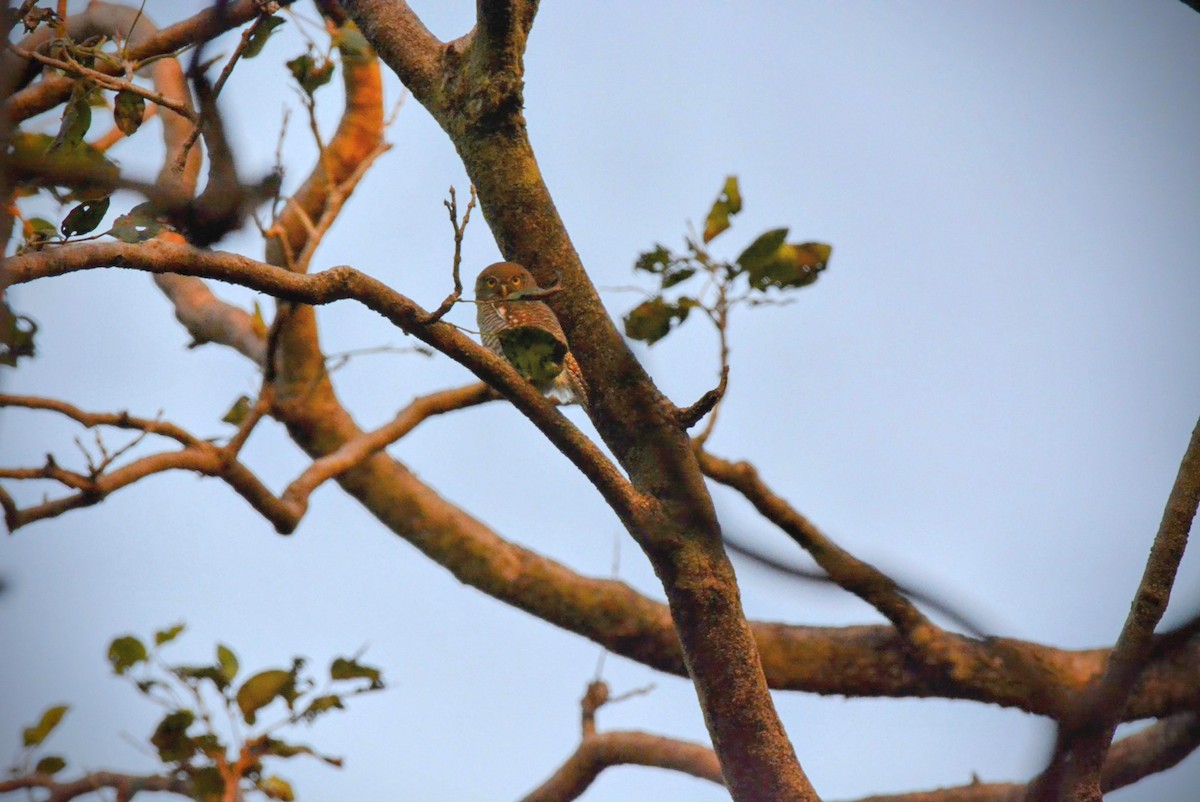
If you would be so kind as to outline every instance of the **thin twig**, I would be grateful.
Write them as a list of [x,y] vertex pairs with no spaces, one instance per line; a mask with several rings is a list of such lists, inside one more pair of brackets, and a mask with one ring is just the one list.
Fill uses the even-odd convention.
[[460,225],[457,215],[456,191],[452,185],[449,189],[449,199],[443,202],[448,211],[450,221],[454,234],[454,253],[452,261],[452,273],[454,289],[446,298],[439,307],[424,318],[420,323],[427,325],[437,322],[456,304],[461,297],[463,288],[460,275],[461,249],[464,234],[477,200],[476,191],[473,183],[470,187],[470,197]]
[[86,78],[103,87],[115,91],[126,91],[137,95],[192,121],[197,121],[197,115],[184,104],[166,97],[158,92],[146,89],[131,81],[113,76],[84,66],[72,60],[66,61],[45,55],[35,50],[24,50],[11,43],[8,48],[23,58],[37,61],[41,63],[64,71],[82,78]]
[[[243,31],[239,41],[232,54],[223,68],[211,91],[213,100],[218,97],[236,65],[242,56],[251,39],[264,23],[272,15],[264,13],[257,17],[252,24]],[[200,136],[204,123],[203,114],[193,120],[195,124],[182,144],[173,167],[175,171],[182,171],[191,149]]]

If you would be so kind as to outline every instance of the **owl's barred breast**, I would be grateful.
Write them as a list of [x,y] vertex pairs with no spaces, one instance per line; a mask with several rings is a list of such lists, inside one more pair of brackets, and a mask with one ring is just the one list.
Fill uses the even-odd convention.
[[[499,263],[484,270],[476,282],[477,318],[482,344],[500,357],[513,361],[505,352],[500,334],[511,329],[536,330],[544,333],[561,343],[562,355],[551,357],[556,362],[561,357],[560,369],[552,380],[534,382],[540,391],[561,403],[578,403],[587,407],[587,393],[578,364],[567,350],[567,339],[557,317],[551,308],[540,300],[519,298],[519,294],[527,290],[537,291],[537,284],[524,268],[513,263]],[[517,366],[535,375],[541,372],[528,365]],[[532,367],[543,368],[546,364],[538,362]],[[544,354],[537,359],[546,359]]]

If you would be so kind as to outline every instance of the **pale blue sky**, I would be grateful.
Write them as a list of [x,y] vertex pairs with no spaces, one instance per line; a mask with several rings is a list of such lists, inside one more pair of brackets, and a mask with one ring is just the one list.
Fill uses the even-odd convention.
[[[1000,633],[1074,648],[1110,644],[1119,631],[1180,457],[1200,409],[1200,151],[1200,16],[1175,0],[1133,3],[543,3],[527,54],[527,120],[542,169],[587,268],[602,288],[632,284],[631,262],[657,241],[678,247],[686,221],[701,222],[726,173],[739,174],[747,207],[715,249],[728,258],[769,226],[834,244],[830,271],[789,306],[745,310],[732,321],[733,375],[712,451],[756,462],[766,480],[852,552],[959,601]],[[149,761],[119,735],[147,735],[158,713],[107,673],[103,650],[114,635],[188,621],[179,659],[206,659],[216,639],[234,646],[246,667],[268,667],[305,653],[319,664],[369,643],[366,660],[383,667],[392,688],[320,723],[300,739],[349,759],[342,772],[304,761],[277,767],[306,799],[515,799],[541,781],[577,744],[578,700],[595,667],[598,648],[460,585],[331,487],[320,491],[296,535],[283,539],[219,482],[182,475],[157,478],[93,508],[29,527],[0,544],[0,572],[11,581],[0,607],[0,730],[0,756],[17,747],[20,728],[56,700],[76,705],[51,745],[82,767],[146,768]],[[3,376],[6,391],[59,396],[87,408],[163,415],[208,436],[227,433],[219,419],[234,398],[258,386],[253,366],[214,345],[194,351],[146,276],[102,270],[19,288],[12,302],[42,323],[37,360]],[[608,576],[617,539],[623,580],[661,597],[650,568],[588,484],[505,403],[429,423],[390,450],[436,488],[506,536],[589,575]],[[825,799],[1030,776],[1041,766],[1052,732],[1045,720],[973,703],[846,700],[780,693],[776,699],[803,764]],[[375,166],[317,256],[317,268],[348,262],[431,306],[448,292],[451,244],[441,199],[467,182],[451,146],[424,110],[408,101],[388,135],[396,147]],[[270,166],[283,105],[298,107],[280,62],[301,51],[293,22],[230,82],[224,107],[248,177]],[[340,394],[362,426],[378,426],[415,395],[471,378],[449,359],[374,355],[336,373]],[[689,683],[610,656],[604,675],[617,693],[655,682],[656,691],[601,711],[600,726],[706,738]],[[746,607],[754,618],[834,625],[880,620],[846,594],[800,586],[739,563]],[[671,398],[689,403],[716,379],[715,338],[696,320],[654,348],[634,347]],[[604,774],[584,799],[720,800],[722,790],[666,772],[622,767]],[[48,449],[70,460],[74,431],[49,416],[7,413],[0,420],[0,464],[36,464]],[[327,352],[407,341],[376,316],[348,303],[320,310]],[[263,427],[247,447],[247,461],[279,489],[304,465],[277,427]],[[783,556],[791,546],[732,495],[716,494],[727,528]],[[1179,799],[1200,780],[1196,756],[1117,800]],[[469,27],[473,3],[414,3],[434,32],[448,39]],[[1188,553],[1166,621],[1176,623],[1200,607],[1200,558]],[[313,150],[295,113],[286,142],[292,183],[307,173]],[[499,256],[480,218],[464,243],[469,274]],[[201,3],[150,0],[146,12],[164,23],[194,11]],[[618,318],[638,296],[606,290],[608,309]],[[223,246],[258,256],[257,238],[244,233]],[[324,121],[336,120],[338,90],[319,94]],[[249,305],[253,294],[222,289],[224,296]]]

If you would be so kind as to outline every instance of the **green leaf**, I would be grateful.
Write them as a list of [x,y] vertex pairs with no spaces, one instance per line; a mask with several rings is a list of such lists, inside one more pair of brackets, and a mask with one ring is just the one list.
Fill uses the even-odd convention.
[[194,798],[203,802],[220,802],[224,796],[225,783],[218,769],[212,766],[207,766],[190,772],[191,784],[191,792]]
[[356,659],[348,659],[339,657],[334,660],[330,669],[330,676],[332,680],[368,679],[372,688],[382,688],[383,684],[380,669],[361,664]]
[[312,57],[311,53],[306,53],[287,62],[287,66],[302,89],[311,98],[317,89],[327,83],[332,79],[334,65],[332,61],[323,58],[319,63]]
[[69,212],[60,227],[61,232],[67,237],[89,233],[97,227],[109,209],[111,199],[108,195],[97,200],[90,200],[80,203]]
[[685,281],[694,275],[698,271],[694,268],[684,268],[676,270],[672,270],[663,274],[661,286],[664,290],[675,286]]
[[276,776],[268,776],[258,782],[257,787],[269,797],[273,799],[283,800],[283,802],[293,802],[294,798],[294,793],[291,785],[286,781]]
[[52,775],[62,770],[67,766],[66,761],[60,756],[51,755],[46,756],[39,760],[34,769],[36,774]]
[[730,217],[740,212],[742,208],[742,201],[737,176],[728,176],[719,195],[713,204],[707,217],[703,234],[703,239],[706,244],[730,227]]
[[173,640],[185,629],[185,624],[181,623],[156,632],[154,638],[156,646],[160,646]]
[[659,296],[640,304],[623,317],[623,321],[625,332],[628,337],[651,344],[658,341],[670,331],[671,313],[670,305]]
[[143,121],[145,113],[145,99],[140,95],[128,90],[121,90],[116,94],[114,102],[114,120],[118,128],[127,136],[132,136],[139,128]]
[[195,714],[185,709],[168,713],[158,725],[150,739],[151,744],[157,749],[160,759],[164,762],[184,761],[195,753],[196,745],[186,732],[195,720]]
[[250,38],[242,53],[242,58],[251,59],[259,55],[276,29],[284,23],[285,19],[280,16],[270,16],[262,19],[254,33]]
[[218,689],[223,690],[228,687],[229,683],[220,667],[213,665],[206,666],[175,666],[170,669],[175,676],[189,684],[195,681],[204,680],[211,681]]
[[661,296],[657,296],[640,304],[623,317],[625,334],[632,339],[645,342],[652,345],[667,335],[673,324],[683,322],[687,317],[692,307],[696,305],[696,300],[685,297],[674,303],[666,302]]
[[634,265],[634,269],[656,274],[663,273],[676,260],[673,254],[661,244],[656,244],[655,249],[640,254]]
[[264,754],[284,758],[289,758],[301,755],[310,756],[319,759],[332,766],[340,767],[344,764],[341,758],[320,754],[308,746],[290,744],[274,738],[267,738],[260,744]]
[[35,354],[34,336],[39,328],[31,318],[14,313],[4,299],[0,296],[0,364],[15,367],[20,358],[32,358]]
[[332,694],[315,697],[302,712],[299,717],[303,720],[310,723],[318,716],[335,709],[345,709],[342,697]]
[[788,232],[788,228],[778,228],[765,232],[755,239],[741,254],[736,260],[743,270],[750,272],[763,269],[773,259],[785,240]]
[[80,79],[75,82],[71,95],[65,107],[59,130],[46,153],[54,153],[61,150],[73,150],[83,144],[83,139],[90,127],[92,118],[90,99],[92,88],[85,80]]
[[222,421],[236,426],[240,426],[244,422],[250,411],[251,405],[249,397],[245,395],[241,395],[234,403],[222,418]]
[[504,355],[520,374],[537,387],[543,388],[551,384],[563,370],[567,347],[555,334],[543,328],[530,326],[513,326],[501,330],[498,335]]
[[225,754],[225,747],[218,736],[214,733],[209,732],[196,736],[192,739],[198,752],[204,755],[210,759],[215,760],[219,757]]
[[34,217],[26,221],[29,226],[35,233],[50,236],[57,236],[58,232],[58,228],[50,221],[39,217]]
[[124,636],[113,640],[108,651],[108,658],[113,667],[114,672],[121,675],[134,665],[147,659],[148,653],[142,642],[134,636]]
[[781,257],[768,272],[768,277],[772,284],[781,288],[796,288],[806,286],[816,281],[820,273],[826,269],[832,248],[825,243],[806,242],[804,243],[787,243],[781,251]]
[[289,691],[294,692],[294,674],[284,670],[275,669],[262,671],[246,680],[236,694],[237,703],[247,724],[255,724],[256,712],[280,696],[288,697]]
[[27,747],[40,745],[59,724],[69,709],[68,705],[60,705],[49,708],[43,712],[37,724],[23,729],[23,744]]
[[825,244],[812,242],[795,244],[785,243],[787,228],[767,231],[754,241],[738,258],[738,264],[747,275],[750,286],[761,291],[773,286],[780,289],[801,287],[812,283],[826,266],[831,252],[831,247]]
[[128,213],[117,218],[108,233],[115,238],[128,243],[137,243],[153,238],[167,228],[162,221],[160,209],[150,202],[143,202],[132,208]]
[[217,659],[221,674],[227,682],[231,682],[235,677],[239,669],[239,662],[234,652],[229,648],[222,644],[217,644]]

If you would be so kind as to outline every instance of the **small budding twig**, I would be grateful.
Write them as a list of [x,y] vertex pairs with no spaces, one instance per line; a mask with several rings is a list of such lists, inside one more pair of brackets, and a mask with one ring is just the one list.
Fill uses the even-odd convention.
[[437,309],[426,315],[418,322],[422,325],[429,325],[441,320],[461,297],[463,289],[460,273],[462,240],[471,215],[477,200],[476,190],[473,183],[470,187],[470,197],[460,225],[457,213],[456,191],[452,185],[449,189],[449,199],[443,202],[448,211],[449,217],[454,234],[454,253],[452,263],[452,271],[454,290],[446,298]]

